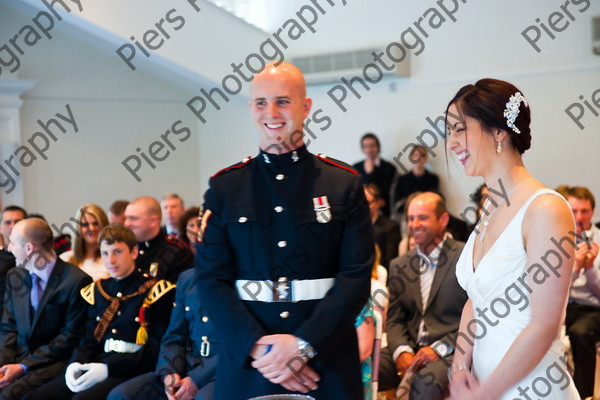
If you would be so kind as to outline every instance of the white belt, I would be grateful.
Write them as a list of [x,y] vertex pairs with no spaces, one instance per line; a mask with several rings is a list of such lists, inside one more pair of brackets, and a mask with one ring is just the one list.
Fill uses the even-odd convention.
[[241,300],[251,301],[272,302],[292,302],[322,299],[333,286],[336,278],[331,278],[300,280],[294,280],[288,281],[287,278],[280,278],[276,282],[268,280],[236,280],[236,287]]
[[104,352],[108,353],[112,351],[120,353],[133,353],[140,349],[142,346],[137,344],[109,338],[105,341],[104,348]]

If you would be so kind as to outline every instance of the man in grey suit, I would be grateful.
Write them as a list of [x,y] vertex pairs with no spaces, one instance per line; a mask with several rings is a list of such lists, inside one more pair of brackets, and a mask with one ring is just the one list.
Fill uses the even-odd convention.
[[447,370],[452,361],[456,334],[459,326],[462,309],[468,297],[458,283],[455,274],[455,266],[464,244],[451,239],[446,232],[449,216],[442,198],[435,193],[428,192],[417,195],[411,202],[408,209],[408,227],[417,247],[404,255],[391,261],[389,282],[390,302],[387,321],[387,348],[382,349],[379,380],[381,390],[393,389],[399,385],[401,376],[411,369],[415,374],[411,388],[399,388],[400,392],[410,390],[410,400],[423,399],[431,400],[442,399],[448,384]]
[[63,261],[55,255],[53,248],[53,234],[47,223],[39,218],[30,218],[18,222],[11,231],[9,250],[15,255],[17,267],[10,270],[7,277],[6,293],[2,323],[0,327],[0,399],[20,399],[25,393],[43,384],[56,376],[64,373],[66,363],[75,347],[83,335],[85,327],[86,309],[85,303],[79,293],[81,288],[92,282],[91,278],[79,268]]

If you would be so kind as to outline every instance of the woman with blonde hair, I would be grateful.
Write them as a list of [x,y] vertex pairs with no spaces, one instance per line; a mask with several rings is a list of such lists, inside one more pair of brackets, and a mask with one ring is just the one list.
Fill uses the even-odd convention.
[[77,233],[72,237],[73,249],[60,255],[61,259],[78,266],[95,280],[109,277],[101,260],[100,251],[97,241],[100,230],[109,224],[108,218],[102,208],[96,204],[90,203],[79,208],[75,216],[75,220],[78,224]]

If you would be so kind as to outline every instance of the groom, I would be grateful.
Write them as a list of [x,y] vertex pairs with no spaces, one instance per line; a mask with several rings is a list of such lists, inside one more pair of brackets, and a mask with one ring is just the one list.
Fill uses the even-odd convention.
[[379,378],[380,390],[394,389],[399,385],[401,376],[407,372],[411,366],[416,374],[410,389],[410,399],[441,400],[448,385],[447,370],[452,361],[456,336],[463,307],[468,297],[456,280],[455,266],[464,244],[451,239],[446,232],[449,216],[442,198],[435,193],[427,192],[414,196],[408,205],[408,227],[417,247],[404,255],[391,261],[389,282],[390,300],[387,327],[388,347],[381,350],[380,373]]

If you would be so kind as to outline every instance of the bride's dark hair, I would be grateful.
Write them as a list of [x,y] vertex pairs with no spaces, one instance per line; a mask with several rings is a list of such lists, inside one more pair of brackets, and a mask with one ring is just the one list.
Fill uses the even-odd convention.
[[447,116],[450,105],[455,104],[459,110],[459,114],[468,116],[477,120],[488,133],[493,127],[506,131],[509,135],[512,146],[521,154],[530,148],[531,144],[530,119],[530,109],[522,101],[519,106],[519,113],[514,123],[521,133],[518,134],[508,127],[506,119],[503,114],[510,97],[520,90],[508,82],[496,79],[486,78],[478,81],[474,84],[463,86],[449,102],[446,111]]

